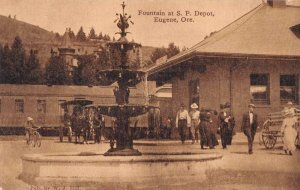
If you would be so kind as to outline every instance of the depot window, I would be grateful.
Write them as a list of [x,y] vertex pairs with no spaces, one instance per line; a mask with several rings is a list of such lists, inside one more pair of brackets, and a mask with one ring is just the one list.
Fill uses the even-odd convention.
[[193,103],[197,103],[195,104],[199,105],[200,99],[199,93],[200,89],[199,84],[199,80],[197,79],[195,80],[191,80],[189,83],[189,93],[190,97],[189,101],[190,105]]
[[46,113],[46,100],[37,100],[37,112],[40,113]]
[[16,99],[15,102],[15,111],[18,113],[24,113],[24,100],[22,99]]
[[269,79],[269,74],[251,74],[250,77],[250,88],[251,102],[261,104],[268,104],[270,103],[269,99],[270,100]]
[[280,75],[280,100],[282,104],[284,104],[288,102],[288,101],[292,101],[293,103],[298,104],[298,76],[296,75]]

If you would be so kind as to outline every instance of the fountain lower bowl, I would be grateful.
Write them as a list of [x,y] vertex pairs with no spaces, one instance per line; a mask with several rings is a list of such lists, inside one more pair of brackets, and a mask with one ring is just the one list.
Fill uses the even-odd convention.
[[149,109],[154,108],[155,108],[154,106],[150,106],[131,104],[120,105],[116,104],[109,104],[105,105],[93,105],[91,106],[97,107],[99,113],[112,117],[117,117],[121,113],[126,114],[127,117],[135,117],[147,113]]
[[123,157],[121,156],[107,157],[97,153],[87,152],[82,152],[80,153],[41,154],[28,154],[22,156],[22,162],[23,168],[19,178],[30,185],[65,186],[81,186],[79,187],[100,186],[109,184],[120,185],[129,184],[133,185],[146,183],[146,181],[157,180],[158,183],[165,183],[166,180],[175,180],[190,176],[201,176],[205,178],[205,170],[209,168],[214,168],[219,166],[218,162],[212,160],[217,160],[222,158],[221,154],[214,153],[210,154],[205,153],[191,153],[187,152],[183,153],[166,154],[160,153],[145,153],[141,156],[133,157]]

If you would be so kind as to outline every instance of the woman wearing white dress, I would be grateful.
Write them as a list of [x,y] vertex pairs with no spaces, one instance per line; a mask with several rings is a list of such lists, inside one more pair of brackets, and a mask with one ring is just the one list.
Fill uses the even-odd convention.
[[297,132],[295,128],[295,124],[297,121],[297,117],[295,116],[295,112],[300,110],[294,108],[292,102],[288,102],[287,106],[283,111],[283,115],[284,117],[281,129],[281,131],[283,134],[283,140],[284,144],[283,149],[284,150],[286,154],[288,154],[292,155],[293,152],[296,148],[295,144],[295,140],[297,135]]

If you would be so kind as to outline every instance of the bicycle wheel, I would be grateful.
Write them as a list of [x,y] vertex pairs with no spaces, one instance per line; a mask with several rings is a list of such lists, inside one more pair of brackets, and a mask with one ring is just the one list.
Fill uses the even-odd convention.
[[30,136],[28,132],[25,133],[26,143],[28,145],[30,145],[31,141]]
[[71,127],[69,127],[68,132],[68,142],[72,142],[72,131]]
[[39,133],[38,132],[34,132],[33,137],[33,141],[34,139],[33,143],[33,147],[37,146],[38,147],[42,146],[41,145],[41,137]]

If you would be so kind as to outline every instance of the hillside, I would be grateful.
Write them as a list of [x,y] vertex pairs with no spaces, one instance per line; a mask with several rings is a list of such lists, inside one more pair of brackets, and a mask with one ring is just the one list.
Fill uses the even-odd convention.
[[[30,49],[34,49],[38,51],[38,58],[43,68],[45,66],[50,56],[51,48],[56,49],[61,46],[61,42],[55,38],[55,34],[37,26],[28,23],[4,16],[0,16],[0,44],[11,44],[14,40],[17,35],[22,39],[23,45],[27,53]],[[146,63],[150,60],[150,57],[155,48],[146,46],[147,47],[142,47],[143,62]],[[82,47],[87,46],[96,48],[93,42],[86,42],[82,43],[76,42],[76,49],[81,46]]]
[[4,16],[0,16],[0,44],[11,44],[14,40],[17,35],[22,39],[23,45],[27,53],[31,49],[38,50],[38,57],[42,66],[46,66],[45,65],[50,55],[51,48],[59,45],[61,43],[55,40],[55,34],[37,26],[28,23]]
[[0,42],[3,43],[10,43],[14,40],[15,36],[19,35],[25,44],[29,43],[38,42],[49,42],[54,41],[55,37],[54,33],[48,31],[37,26],[31,24],[16,20],[17,19],[10,18],[3,16],[0,15]]

